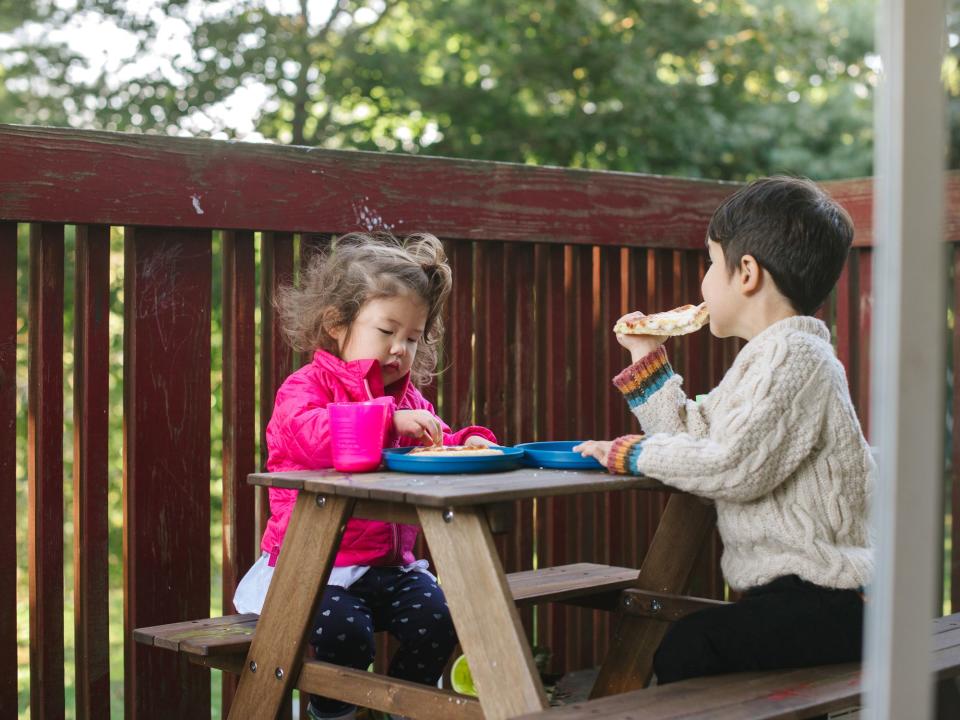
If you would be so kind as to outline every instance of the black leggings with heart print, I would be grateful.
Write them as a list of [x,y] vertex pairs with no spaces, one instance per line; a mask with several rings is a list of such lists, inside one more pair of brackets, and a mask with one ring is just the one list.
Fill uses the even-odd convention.
[[[457,642],[456,636],[444,595],[437,582],[428,574],[416,571],[406,572],[396,567],[372,567],[348,589],[332,585],[327,586],[314,619],[310,642],[315,651],[317,659],[363,670],[373,661],[375,649],[374,636],[375,631],[388,631],[401,642],[389,666],[389,676],[428,685],[436,684]],[[349,708],[346,703],[313,695],[311,704],[321,713],[334,715]]]

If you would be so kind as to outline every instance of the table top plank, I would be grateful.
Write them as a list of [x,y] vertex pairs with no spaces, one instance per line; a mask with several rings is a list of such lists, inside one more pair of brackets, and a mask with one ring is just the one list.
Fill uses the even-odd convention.
[[612,475],[603,471],[584,471],[526,468],[500,473],[444,475],[421,475],[392,472],[378,472],[362,474],[344,474],[331,469],[275,473],[255,473],[248,476],[248,482],[260,486],[305,489],[311,492],[356,498],[396,502],[428,507],[444,507],[510,501],[526,498],[632,489],[671,490],[658,481],[647,477]]

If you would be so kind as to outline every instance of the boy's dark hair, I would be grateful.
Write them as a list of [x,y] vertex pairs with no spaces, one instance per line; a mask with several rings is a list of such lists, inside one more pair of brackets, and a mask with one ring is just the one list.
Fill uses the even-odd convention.
[[846,211],[822,189],[810,180],[783,176],[775,176],[754,181],[727,198],[714,213],[708,229],[708,239],[721,244],[728,272],[732,274],[738,268],[743,255],[751,255],[771,275],[777,287],[799,313],[811,315],[823,304],[839,277],[853,240],[854,230],[852,220]]

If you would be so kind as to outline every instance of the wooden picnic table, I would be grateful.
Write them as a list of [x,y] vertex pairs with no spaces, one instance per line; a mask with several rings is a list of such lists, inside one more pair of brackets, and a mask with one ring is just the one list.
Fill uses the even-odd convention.
[[[523,469],[492,474],[427,475],[387,472],[349,475],[333,471],[262,473],[249,476],[251,484],[300,490],[276,570],[241,673],[239,686],[230,713],[231,718],[275,718],[288,691],[296,683],[303,691],[306,675],[317,679],[316,693],[357,703],[358,692],[349,683],[361,682],[369,693],[407,693],[406,715],[428,717],[481,717],[497,720],[545,709],[547,702],[491,533],[510,513],[514,500],[630,489],[670,490],[657,481],[643,477],[611,475],[602,471]],[[344,528],[350,516],[421,525],[461,643],[471,669],[480,702],[398,680],[332,668],[328,664],[302,660],[310,624],[328,578]],[[684,591],[700,549],[713,526],[713,508],[691,495],[672,493],[633,587],[670,594]],[[667,624],[621,612],[613,642],[594,689],[594,696],[640,688],[649,680],[652,657]]]

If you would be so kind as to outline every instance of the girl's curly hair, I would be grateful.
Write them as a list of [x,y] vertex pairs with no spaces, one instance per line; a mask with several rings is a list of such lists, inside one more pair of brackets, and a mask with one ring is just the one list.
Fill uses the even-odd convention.
[[336,354],[339,348],[329,330],[350,327],[364,303],[370,300],[412,293],[424,301],[428,309],[426,325],[411,368],[411,377],[416,384],[429,383],[437,363],[437,346],[443,334],[442,310],[452,287],[452,275],[442,244],[435,236],[425,233],[412,234],[401,240],[386,232],[358,233],[341,236],[324,252],[313,257],[301,274],[300,287],[287,286],[279,289],[275,303],[282,329],[290,345],[296,350],[310,352],[320,349]]

